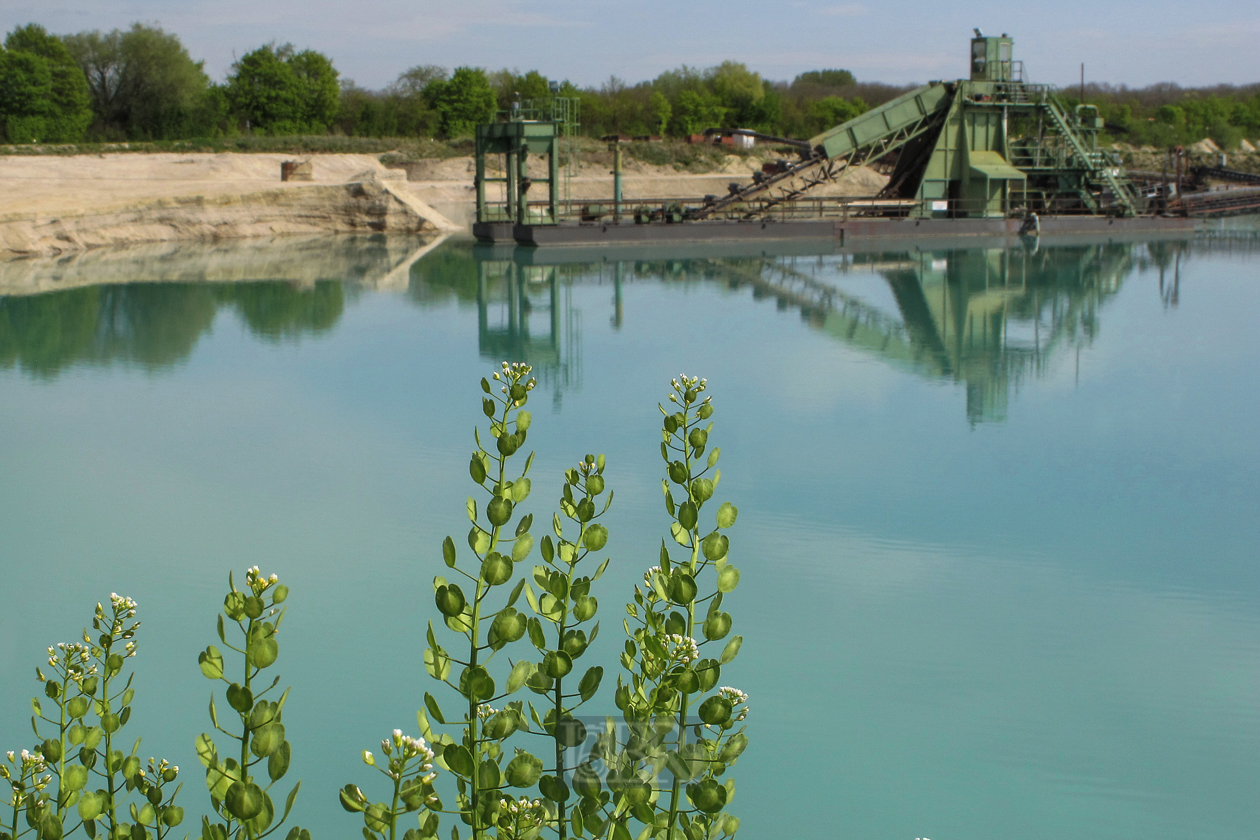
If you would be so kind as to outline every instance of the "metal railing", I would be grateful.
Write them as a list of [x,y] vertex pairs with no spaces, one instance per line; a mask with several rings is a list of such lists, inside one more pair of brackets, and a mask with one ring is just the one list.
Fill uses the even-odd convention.
[[[574,200],[560,202],[559,219],[552,220],[546,202],[530,202],[530,223],[539,225],[562,224],[679,224],[703,221],[783,222],[888,218],[957,219],[1002,218],[1028,218],[1032,213],[1062,215],[1097,215],[1097,211],[1080,202],[1058,201],[1051,207],[1041,190],[1012,190],[998,207],[993,201],[981,199],[898,199],[867,196],[805,196],[787,201],[751,198],[712,214],[706,201],[694,197],[678,198],[622,199],[619,213],[612,201]],[[487,211],[494,211],[494,206],[488,202]]]

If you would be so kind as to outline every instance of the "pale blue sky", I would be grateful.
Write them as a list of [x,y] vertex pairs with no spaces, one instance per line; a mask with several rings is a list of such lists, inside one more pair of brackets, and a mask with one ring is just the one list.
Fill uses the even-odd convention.
[[788,79],[803,70],[826,67],[850,68],[859,79],[902,83],[964,75],[968,40],[973,26],[993,34],[1009,31],[1033,81],[1073,84],[1084,60],[1087,79],[1139,85],[1168,80],[1184,85],[1260,82],[1260,3],[1222,0],[1189,3],[1160,0],[1063,0],[1054,4],[956,0],[949,2],[794,0],[767,3],[744,0],[672,2],[637,0],[617,3],[585,0],[234,0],[2,0],[0,24],[5,31],[35,21],[58,33],[124,27],[135,21],[155,22],[179,35],[195,58],[205,59],[209,74],[220,80],[236,56],[272,39],[329,53],[341,73],[368,87],[382,87],[410,65],[429,64],[538,69],[550,78],[568,78],[581,85],[599,84],[613,74],[633,83],[683,63],[705,67],[727,59],[741,60],[770,79]]

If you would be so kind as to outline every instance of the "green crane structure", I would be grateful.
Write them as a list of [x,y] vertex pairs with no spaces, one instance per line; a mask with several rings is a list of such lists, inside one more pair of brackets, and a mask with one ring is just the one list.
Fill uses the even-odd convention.
[[1012,59],[1013,40],[1007,36],[986,37],[977,30],[970,47],[970,78],[951,82],[933,82],[909,92],[802,143],[802,159],[746,186],[732,185],[730,194],[707,202],[692,218],[754,218],[781,204],[801,198],[855,166],[895,160],[889,182],[872,211],[922,218],[990,218],[1039,213],[1076,213],[1132,216],[1144,210],[1143,201],[1111,154],[1096,148],[1102,121],[1094,107],[1082,104],[1070,111],[1050,86],[1025,82],[1022,63]]

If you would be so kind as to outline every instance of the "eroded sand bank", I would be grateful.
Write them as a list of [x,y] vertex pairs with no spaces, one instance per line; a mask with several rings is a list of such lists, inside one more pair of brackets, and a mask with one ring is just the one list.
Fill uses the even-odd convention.
[[[280,182],[281,163],[295,157],[283,154],[169,154],[119,153],[98,155],[56,156],[0,155],[0,258],[60,254],[98,247],[150,242],[206,240],[343,232],[440,233],[469,227],[475,214],[472,158],[423,161],[389,169],[373,155],[333,154],[306,156],[312,166],[312,180]],[[696,175],[628,160],[624,182],[624,197],[694,199],[707,194],[725,194],[729,182],[747,180],[760,162],[730,155],[718,172]],[[612,196],[612,178],[604,166],[582,165],[568,184],[571,199],[608,202]],[[825,188],[827,195],[868,195],[878,191],[887,179],[869,169],[857,169]]]

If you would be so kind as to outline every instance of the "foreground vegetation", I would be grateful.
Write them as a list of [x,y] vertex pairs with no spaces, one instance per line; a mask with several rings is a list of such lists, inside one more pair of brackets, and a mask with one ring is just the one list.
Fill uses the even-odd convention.
[[[550,533],[534,540],[534,514],[522,512],[531,492],[532,452],[519,464],[533,419],[526,406],[536,382],[528,365],[506,363],[481,383],[486,427],[475,431],[469,474],[477,490],[465,506],[472,525],[463,551],[447,536],[440,549],[446,575],[432,580],[439,627],[429,623],[423,661],[446,700],[424,691],[417,736],[395,729],[361,762],[380,773],[380,797],[351,782],[337,794],[344,809],[360,818],[366,840],[434,838],[446,817],[452,838],[531,840],[539,836],[707,840],[736,834],[740,820],[726,810],[736,791],[726,772],[746,748],[747,694],[719,683],[721,669],[736,658],[743,642],[722,604],[741,579],[729,558],[729,531],[738,517],[734,505],[715,502],[720,451],[709,444],[714,408],[704,379],[682,376],[672,381],[662,420],[663,489],[671,546],[663,539],[658,561],[632,589],[616,687],[606,686],[604,666],[576,667],[600,632],[597,586],[610,560],[590,569],[609,539],[606,520],[614,495],[605,478],[605,456],[586,455],[563,473]],[[141,761],[138,738],[128,750],[123,740],[136,690],[128,663],[139,651],[136,602],[116,594],[97,608],[81,642],[49,646],[47,669],[36,670],[44,699],[32,699],[37,744],[0,760],[0,777],[10,789],[0,816],[0,840],[58,840],[77,832],[110,840],[163,840],[185,820],[179,768],[164,760]],[[278,635],[289,600],[288,586],[254,566],[239,589],[232,574],[211,644],[197,657],[201,674],[223,688],[209,704],[209,729],[194,738],[211,806],[199,825],[201,840],[255,840],[286,830],[286,840],[310,840],[309,831],[289,824],[302,783],[284,789],[293,751],[283,719],[289,691],[263,675],[279,661]],[[603,691],[621,712],[615,719],[574,714]],[[536,547],[542,562],[522,572]],[[530,734],[539,756],[520,746]]]
[[[174,34],[136,23],[130,29],[56,36],[33,24],[10,31],[0,52],[0,139],[11,144],[115,143],[131,141],[192,141],[200,148],[222,143],[224,149],[248,151],[261,148],[236,139],[266,136],[303,136],[304,144],[320,150],[310,136],[440,140],[470,136],[474,126],[519,102],[558,94],[579,100],[582,133],[596,138],[610,133],[683,137],[711,127],[746,127],[781,136],[808,137],[847,120],[909,88],[858,82],[848,70],[832,69],[804,72],[789,82],[766,80],[740,62],[728,61],[706,69],[683,66],[633,85],[613,76],[600,86],[583,88],[540,73],[421,65],[404,71],[383,90],[367,90],[340,76],[331,58],[315,51],[269,43],[242,55],[222,82],[212,81]],[[1186,89],[1166,83],[1142,89],[1087,87],[1084,99],[1101,107],[1109,137],[1138,145],[1186,145],[1208,136],[1226,149],[1260,136],[1260,85]]]

